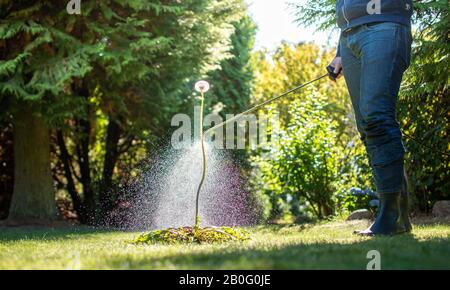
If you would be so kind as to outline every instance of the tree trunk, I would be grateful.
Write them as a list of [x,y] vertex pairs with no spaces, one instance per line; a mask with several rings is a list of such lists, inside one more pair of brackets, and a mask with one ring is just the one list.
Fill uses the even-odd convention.
[[0,123],[0,158],[1,162],[0,167],[0,220],[7,218],[13,193],[14,183],[14,163],[13,140],[13,127],[12,123],[9,118],[8,119]]
[[[76,119],[76,132],[79,137],[76,147],[76,154],[78,158],[78,162],[83,190],[83,200],[82,204],[83,222],[89,224],[95,224],[96,204],[94,186],[92,182],[89,153],[91,134],[91,125],[90,120],[91,110],[88,104],[86,108],[88,113],[87,118],[83,119]],[[82,83],[78,88],[74,86],[74,91],[87,102],[90,95],[89,89]]]
[[81,182],[83,186],[83,194],[84,198],[83,207],[83,213],[86,217],[87,223],[91,224],[95,222],[95,205],[96,205],[91,175],[89,155],[89,146],[91,130],[91,126],[89,121],[80,119],[77,123],[77,130],[80,135],[80,139],[76,147],[77,152],[81,178]]
[[41,117],[34,115],[30,105],[23,103],[19,105],[21,109],[14,116],[13,120],[14,128],[14,161],[15,167],[14,174],[15,178],[14,185],[14,191],[9,215],[9,219],[21,220],[24,219],[42,219],[47,220],[56,219],[57,213],[55,203],[55,194],[51,172],[50,157],[49,130]]
[[106,140],[105,145],[105,156],[103,170],[103,177],[102,188],[100,194],[100,200],[103,212],[105,212],[111,209],[112,205],[112,198],[110,193],[112,186],[112,179],[114,171],[115,166],[118,159],[119,152],[118,149],[118,143],[120,138],[121,130],[119,125],[116,121],[109,117],[109,124],[108,124]]
[[63,134],[61,130],[57,130],[57,141],[60,151],[60,158],[62,162],[65,175],[67,182],[67,190],[72,200],[75,211],[76,211],[81,223],[87,223],[86,215],[84,211],[82,206],[82,202],[79,196],[75,186],[75,182],[73,178],[70,164],[71,160],[71,157],[65,144]]

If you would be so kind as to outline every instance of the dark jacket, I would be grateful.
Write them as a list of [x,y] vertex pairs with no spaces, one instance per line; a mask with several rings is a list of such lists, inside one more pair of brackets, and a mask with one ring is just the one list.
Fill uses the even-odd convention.
[[[412,0],[337,0],[336,9],[338,27],[343,31],[344,31],[357,26],[370,23],[379,22],[395,22],[410,26],[411,24],[411,18],[413,11],[413,5]],[[377,6],[373,5],[375,3],[380,3],[380,9],[376,10]],[[340,55],[338,49],[338,56]]]
[[[338,26],[343,30],[364,24],[375,22],[397,22],[406,25],[410,25],[413,8],[412,0],[374,0],[370,1],[368,0],[337,0],[336,9]],[[376,6],[370,5],[377,2],[380,3],[380,10],[375,10]]]

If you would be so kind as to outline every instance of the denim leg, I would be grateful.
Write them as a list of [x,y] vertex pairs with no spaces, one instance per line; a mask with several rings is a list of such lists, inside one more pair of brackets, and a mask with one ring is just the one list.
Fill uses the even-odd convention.
[[[341,54],[343,59],[344,73],[349,88],[350,94],[359,96],[359,101],[352,96],[354,109],[358,112],[357,121],[366,149],[372,169],[378,193],[388,193],[400,191],[402,186],[403,178],[403,164],[404,148],[402,142],[402,136],[399,125],[396,119],[396,104],[403,73],[409,65],[411,42],[411,36],[409,28],[399,24],[386,22],[372,25],[365,25],[346,38],[348,49],[354,57],[347,55],[345,51],[345,45],[341,43]],[[359,60],[360,65],[359,70],[354,68],[356,66],[353,57]],[[356,92],[356,82],[359,77],[359,95]]]
[[362,140],[365,144],[365,134],[363,130],[363,120],[362,116],[360,112],[360,97],[361,87],[360,89],[361,81],[361,64],[360,53],[358,49],[349,43],[348,38],[343,35],[340,42],[341,51],[341,55],[343,63],[343,68],[346,84],[351,98],[351,102],[354,110],[355,119],[358,131]]

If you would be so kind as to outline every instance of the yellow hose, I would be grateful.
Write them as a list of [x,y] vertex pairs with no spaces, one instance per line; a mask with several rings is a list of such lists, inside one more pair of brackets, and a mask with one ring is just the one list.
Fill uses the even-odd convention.
[[203,127],[204,102],[204,92],[201,92],[201,103],[200,126],[200,138],[202,153],[202,159],[203,163],[202,174],[201,180],[197,190],[196,201],[195,225],[194,228],[196,230],[198,229],[200,225],[199,208],[199,200],[200,192],[206,177],[206,157],[204,140]]

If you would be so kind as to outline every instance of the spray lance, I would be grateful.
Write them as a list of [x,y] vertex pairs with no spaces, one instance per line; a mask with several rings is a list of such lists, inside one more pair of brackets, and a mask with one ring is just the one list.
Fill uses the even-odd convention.
[[208,91],[210,87],[208,82],[204,81],[198,81],[195,85],[195,90],[201,94],[201,112],[199,126],[200,124],[200,138],[202,154],[202,174],[200,182],[197,189],[196,198],[195,219],[195,223],[194,230],[198,229],[200,225],[199,210],[199,201],[200,193],[206,177],[206,157],[204,140],[204,136],[222,127],[231,122],[233,122],[248,114],[257,110],[279,99],[289,95],[328,76],[332,81],[336,81],[336,80],[340,73],[334,73],[335,68],[332,66],[327,66],[327,73],[312,80],[291,89],[285,92],[280,95],[273,97],[225,121],[216,125],[204,132],[203,131],[203,123],[204,101],[204,94]]

